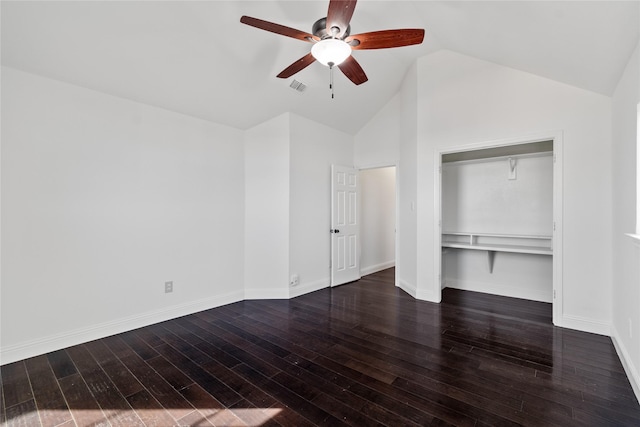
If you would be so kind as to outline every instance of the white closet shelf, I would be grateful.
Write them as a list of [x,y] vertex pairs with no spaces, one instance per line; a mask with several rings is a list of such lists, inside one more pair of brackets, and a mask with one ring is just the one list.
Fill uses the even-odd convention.
[[478,233],[458,232],[443,232],[441,246],[445,248],[454,248],[461,249],[482,250],[487,251],[489,271],[493,272],[493,267],[495,252],[503,252],[542,255],[553,255],[552,242],[552,236],[542,235],[526,235],[504,234]]
[[442,241],[442,247],[465,249],[480,250],[517,253],[547,255],[552,255],[553,253],[552,249],[550,248],[532,246],[518,245],[484,244],[480,245],[476,244],[472,245],[467,243],[460,243],[446,242]]
[[483,233],[456,232],[444,232],[442,235],[442,246],[445,247],[466,249],[535,254],[546,255],[552,255],[552,236],[544,235],[530,235]]
[[465,232],[446,231],[442,233],[443,235],[460,236],[488,237],[507,238],[519,238],[528,239],[547,240],[553,237],[549,235],[534,235],[516,234],[494,233],[487,233]]

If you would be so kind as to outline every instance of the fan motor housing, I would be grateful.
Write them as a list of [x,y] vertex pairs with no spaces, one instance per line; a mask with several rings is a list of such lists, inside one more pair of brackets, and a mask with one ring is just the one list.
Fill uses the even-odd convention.
[[[326,17],[325,17],[318,20],[313,24],[312,29],[312,34],[320,38],[320,39],[333,38],[333,34],[328,33],[326,27]],[[342,39],[346,38],[350,33],[350,25],[349,25],[343,35]]]

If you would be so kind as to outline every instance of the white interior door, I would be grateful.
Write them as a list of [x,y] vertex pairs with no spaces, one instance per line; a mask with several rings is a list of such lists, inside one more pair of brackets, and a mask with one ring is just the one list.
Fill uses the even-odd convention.
[[360,279],[359,242],[359,224],[357,208],[358,204],[358,171],[354,168],[332,165],[332,193],[331,250],[331,286],[335,286]]

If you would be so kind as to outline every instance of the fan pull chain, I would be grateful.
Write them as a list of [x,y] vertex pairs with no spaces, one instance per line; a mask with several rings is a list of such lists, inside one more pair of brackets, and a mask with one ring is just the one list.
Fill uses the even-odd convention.
[[330,73],[330,85],[329,85],[331,92],[331,98],[334,99],[334,88],[333,69],[334,64],[333,62],[329,62],[328,65],[329,65]]

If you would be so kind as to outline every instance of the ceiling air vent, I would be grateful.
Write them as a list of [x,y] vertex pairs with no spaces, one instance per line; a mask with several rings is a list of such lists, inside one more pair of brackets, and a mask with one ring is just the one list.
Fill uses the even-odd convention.
[[293,89],[299,92],[303,92],[306,88],[307,86],[301,82],[298,81],[294,79],[289,86]]

